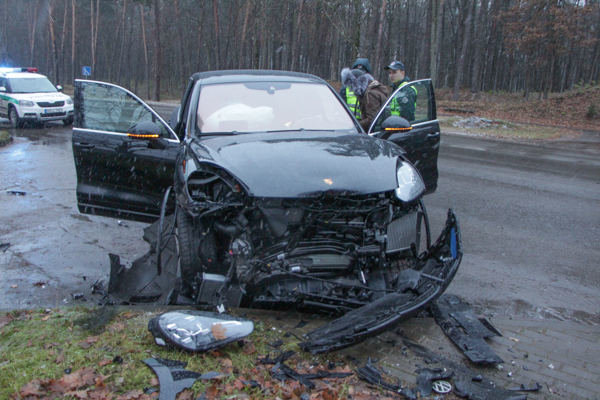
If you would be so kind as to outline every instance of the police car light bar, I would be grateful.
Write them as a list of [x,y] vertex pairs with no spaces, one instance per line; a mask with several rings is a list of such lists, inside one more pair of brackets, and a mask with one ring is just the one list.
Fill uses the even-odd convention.
[[0,67],[0,73],[17,72],[29,72],[34,73],[38,72],[38,68],[36,67]]

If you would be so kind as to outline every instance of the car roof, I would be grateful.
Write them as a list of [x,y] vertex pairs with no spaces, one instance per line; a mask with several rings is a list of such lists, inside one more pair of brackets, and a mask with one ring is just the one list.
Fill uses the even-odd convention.
[[316,76],[309,74],[297,72],[272,70],[221,70],[217,71],[198,72],[192,75],[191,80],[195,81],[199,81],[203,84],[233,83],[250,82],[254,81],[257,82],[271,81],[290,82],[316,83],[327,84],[324,80]]
[[7,78],[46,78],[46,76],[40,74],[28,72],[7,72],[3,73],[0,73],[0,76]]

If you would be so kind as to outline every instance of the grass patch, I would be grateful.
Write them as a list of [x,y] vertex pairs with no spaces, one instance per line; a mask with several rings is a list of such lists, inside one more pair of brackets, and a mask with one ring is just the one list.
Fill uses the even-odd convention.
[[0,130],[0,147],[4,146],[11,142],[12,141],[12,137],[8,131],[4,130]]
[[[258,365],[257,359],[276,352],[269,344],[279,339],[284,341],[279,350],[293,350],[299,352],[287,364],[301,372],[310,370],[310,365],[327,369],[327,361],[299,351],[298,340],[292,335],[285,335],[267,322],[255,321],[255,330],[247,339],[207,353],[189,353],[157,346],[147,327],[148,320],[161,311],[113,308],[106,310],[77,307],[51,310],[23,311],[0,314],[0,398],[20,398],[19,393],[25,385],[37,380],[58,380],[65,376],[65,371],[77,371],[83,368],[92,368],[97,375],[102,377],[102,385],[114,397],[158,386],[158,382],[153,372],[141,361],[146,358],[157,357],[188,362],[187,369],[199,372],[218,371],[229,375],[218,381],[197,381],[191,389],[195,398],[206,391],[219,396],[234,395],[250,398],[272,398],[292,391],[306,390],[291,382],[281,383],[270,376],[271,365]],[[347,393],[349,382],[350,378],[330,380],[326,390],[335,390],[335,396]],[[262,390],[241,384],[242,380],[255,380],[261,383]],[[93,385],[79,390],[96,390]],[[93,319],[100,319],[100,323],[92,324]]]

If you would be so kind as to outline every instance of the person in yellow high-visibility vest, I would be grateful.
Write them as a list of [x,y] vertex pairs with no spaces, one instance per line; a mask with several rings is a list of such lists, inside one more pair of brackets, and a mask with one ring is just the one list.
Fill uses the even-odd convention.
[[[362,116],[358,97],[356,93],[354,93],[350,87],[343,84],[339,93],[342,98],[348,106],[350,110],[353,114],[357,120],[361,120]],[[352,66],[352,72],[356,78],[360,75],[362,75],[361,72],[366,73],[371,73],[371,66],[368,58],[357,58]],[[345,80],[342,78],[342,82]]]
[[[410,122],[415,119],[415,111],[418,92],[414,86],[409,86],[404,90],[399,93],[401,94],[395,96],[390,103],[390,109],[391,115],[397,115],[406,119]],[[391,83],[392,94],[399,88],[406,86],[410,80],[406,75],[404,64],[400,61],[394,60],[385,68],[388,72]]]

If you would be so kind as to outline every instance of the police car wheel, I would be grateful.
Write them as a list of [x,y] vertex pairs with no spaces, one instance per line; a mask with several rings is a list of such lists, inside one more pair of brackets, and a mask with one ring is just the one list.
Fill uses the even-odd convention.
[[62,120],[64,126],[68,126],[72,124],[73,122],[73,117],[69,117],[67,118]]
[[9,111],[9,116],[10,124],[12,128],[19,128],[23,125],[19,118],[16,109],[12,106]]

